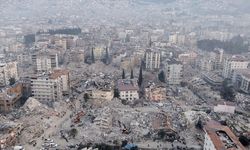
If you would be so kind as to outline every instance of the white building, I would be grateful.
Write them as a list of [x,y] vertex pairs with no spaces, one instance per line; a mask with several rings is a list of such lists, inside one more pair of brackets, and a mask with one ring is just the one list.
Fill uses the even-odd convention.
[[239,70],[235,70],[233,75],[233,79],[232,80],[237,89],[239,89],[244,92],[250,94],[250,69],[237,69]]
[[139,88],[137,82],[137,80],[131,79],[122,79],[118,80],[117,86],[119,93],[121,99],[131,101],[138,99],[139,99]]
[[249,62],[249,60],[248,60],[242,56],[233,56],[229,58],[226,58],[224,61],[223,68],[223,72],[222,74],[224,78],[232,78],[232,77],[234,70],[239,69],[247,69]]
[[235,106],[233,104],[227,103],[223,102],[225,103],[219,104],[216,106],[214,106],[214,112],[223,113],[229,113],[234,114],[235,110]]
[[53,69],[58,67],[58,55],[56,54],[42,53],[40,54],[36,54],[32,55],[32,63],[36,72],[48,72],[53,70]]
[[52,73],[53,74],[42,75],[34,77],[31,78],[31,88],[32,96],[37,99],[41,101],[57,101],[62,99],[64,93],[70,92],[69,91],[70,87],[69,82],[69,72],[65,70],[57,70]]
[[179,85],[182,80],[183,76],[183,66],[181,62],[179,61],[177,61],[173,59],[169,60],[168,60],[165,65],[165,68],[166,80],[169,85]]
[[207,122],[204,129],[205,131],[205,137],[203,150],[230,150],[245,150],[244,146],[240,143],[238,139],[231,130],[227,126],[223,126],[217,122],[213,121],[208,121],[210,122]]
[[217,70],[218,69],[222,69],[223,62],[224,50],[222,49],[215,49],[214,51],[210,52],[210,57],[212,60],[214,64],[213,65],[213,69]]
[[182,35],[178,33],[174,34],[173,34],[169,36],[169,43],[174,44],[178,44],[182,45],[185,44],[186,37],[184,36],[186,35]]
[[9,81],[11,78],[15,78],[13,79],[18,80],[19,78],[17,70],[17,62],[8,62],[10,63],[6,63],[0,64],[0,85],[3,86],[9,85]]
[[155,51],[150,49],[147,49],[145,53],[145,59],[146,65],[146,69],[149,70],[159,69],[160,67],[160,62],[161,56],[159,51]]

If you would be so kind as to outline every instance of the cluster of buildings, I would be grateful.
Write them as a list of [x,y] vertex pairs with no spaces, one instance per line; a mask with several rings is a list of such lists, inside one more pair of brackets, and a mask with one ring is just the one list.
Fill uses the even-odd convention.
[[[89,115],[89,119],[94,127],[99,127],[103,133],[114,127],[119,127],[123,134],[130,134],[130,125],[143,131],[150,130],[143,122],[152,123],[152,128],[160,132],[162,127],[166,127],[170,133],[179,134],[172,129],[180,130],[186,128],[185,122],[181,115],[186,111],[206,105],[215,113],[235,114],[238,110],[235,103],[231,104],[225,103],[218,104],[218,101],[223,101],[218,92],[225,79],[231,79],[234,87],[245,94],[250,94],[250,80],[249,57],[242,55],[229,55],[222,49],[215,49],[210,52],[201,51],[195,47],[196,40],[209,32],[198,36],[192,32],[180,32],[166,33],[166,29],[153,29],[149,28],[141,29],[136,27],[130,28],[103,27],[91,27],[82,31],[78,34],[51,34],[47,32],[41,32],[35,36],[35,42],[21,51],[18,47],[8,54],[4,53],[5,58],[1,56],[0,60],[6,63],[0,63],[0,84],[1,88],[0,95],[0,111],[6,113],[18,109],[28,97],[32,97],[44,104],[49,104],[65,102],[72,107],[74,100],[79,100],[86,110],[86,114],[94,112],[94,116]],[[204,128],[205,137],[203,146],[205,150],[224,149],[244,149],[230,129],[215,123],[208,122]],[[102,106],[104,104],[116,106],[114,100],[121,100],[122,104],[119,105],[121,112],[128,112],[140,104],[140,106],[149,106],[145,109],[139,107],[136,111],[144,114],[140,124],[132,117],[138,117],[122,114],[121,118],[114,119],[114,109],[108,107],[105,113],[89,110],[88,105]],[[229,35],[221,33],[210,34],[219,39],[227,39]],[[151,118],[144,117],[151,112],[163,113]],[[122,77],[122,70],[131,72],[130,79],[128,76]],[[174,112],[176,116],[172,118],[165,114],[164,111]],[[125,126],[121,121],[133,120],[131,124]],[[87,125],[78,118],[80,123],[76,128]],[[81,110],[83,120],[85,113]],[[138,135],[143,132],[136,131]],[[187,95],[181,94],[187,91]]]

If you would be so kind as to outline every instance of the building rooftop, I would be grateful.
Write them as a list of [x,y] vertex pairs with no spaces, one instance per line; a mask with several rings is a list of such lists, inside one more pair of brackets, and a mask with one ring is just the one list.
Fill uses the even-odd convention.
[[237,55],[235,55],[231,57],[230,60],[233,61],[240,61],[238,62],[250,61],[248,59],[243,56]]
[[231,130],[227,126],[223,126],[217,122],[213,121],[208,121],[205,127],[205,130],[213,143],[215,147],[215,149],[220,150],[245,150],[244,146],[240,143],[238,139]]
[[45,73],[37,74],[33,74],[31,75],[31,79],[39,79],[37,78],[42,79],[56,79],[61,76],[64,75],[68,75],[69,73],[69,71],[64,69],[57,69],[52,72],[50,73],[43,72]]
[[250,69],[238,69],[234,71],[236,72],[246,77],[246,78],[250,78]]
[[175,60],[177,59],[171,59],[166,62],[170,65],[173,64],[181,65],[183,63],[180,61]]
[[69,71],[64,69],[57,69],[55,70],[54,70],[52,74],[51,73],[50,78],[55,79],[59,77],[60,76],[64,75],[68,75],[69,73]]
[[135,91],[139,90],[139,88],[136,80],[128,79],[121,79],[119,80],[118,81],[117,86],[119,91],[133,91],[137,90]]

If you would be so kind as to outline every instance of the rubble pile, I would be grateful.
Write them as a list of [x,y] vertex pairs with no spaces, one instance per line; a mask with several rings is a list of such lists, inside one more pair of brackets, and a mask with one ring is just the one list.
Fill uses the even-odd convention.
[[[19,121],[23,123],[23,129],[21,133],[20,134],[19,139],[20,143],[25,143],[25,142],[34,140],[34,139],[39,137],[43,134],[46,129],[50,127],[50,120],[52,120],[51,118],[55,112],[52,108],[49,108],[45,105],[41,103],[37,100],[31,97],[30,97],[22,107],[18,110],[12,113],[12,118],[18,119]],[[18,118],[15,117],[19,116],[18,117]]]
[[[125,140],[134,141],[141,141],[144,139],[157,139],[159,136],[159,132],[164,132],[165,136],[177,137],[174,128],[173,130],[172,119],[169,114],[165,112],[160,112],[156,107],[156,109],[149,107],[141,107],[133,108],[127,105],[124,105],[117,99],[107,102],[101,107],[94,108],[91,110],[81,119],[82,123],[80,126],[78,124],[77,128],[81,137],[77,137],[88,143],[88,142],[103,143],[109,143],[113,141],[121,141]],[[170,138],[164,138],[167,140]]]

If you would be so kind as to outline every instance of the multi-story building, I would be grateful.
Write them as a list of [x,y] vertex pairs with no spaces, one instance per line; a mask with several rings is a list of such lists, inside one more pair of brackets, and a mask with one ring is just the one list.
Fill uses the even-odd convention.
[[235,69],[246,69],[248,66],[249,62],[250,61],[245,58],[246,57],[240,56],[236,56],[236,55],[229,58],[226,58],[224,61],[223,68],[223,72],[222,74],[224,78],[232,78],[233,73]]
[[0,64],[0,86],[5,86],[10,84],[10,80],[11,78],[15,79],[15,81],[19,79],[18,73],[17,70],[17,62],[8,62],[10,63],[6,63]]
[[22,96],[22,84],[20,83],[18,83],[12,86],[8,87],[7,87],[3,89],[1,89],[0,94],[0,112],[8,112],[12,110],[14,108],[18,107],[20,105],[20,101]]
[[30,64],[31,57],[27,54],[22,53],[22,54],[17,55],[17,59],[18,65],[23,65]]
[[69,61],[72,62],[79,62],[77,63],[81,62],[84,62],[84,50],[72,50],[69,54]]
[[145,66],[147,70],[152,70],[161,68],[160,67],[160,61],[161,57],[160,52],[155,50],[149,49],[147,49],[145,53],[145,58],[146,66]]
[[235,69],[232,80],[236,88],[246,93],[250,94],[250,69],[237,69],[236,71]]
[[217,122],[213,121],[208,121],[204,129],[205,131],[205,137],[203,150],[245,150],[244,146],[240,143],[238,139],[231,130],[227,126],[223,126]]
[[186,38],[185,35],[182,35],[178,33],[173,34],[169,35],[169,43],[174,44],[178,44],[182,45],[186,43],[185,42]]
[[55,39],[55,41],[54,41],[56,46],[58,46],[64,49],[65,50],[66,50],[68,46],[67,43],[67,39],[65,38],[57,38],[59,39]]
[[212,52],[211,52],[214,56],[214,60],[213,58],[214,63],[214,67],[213,67],[215,70],[222,69],[223,62],[224,50],[222,49],[216,49]]
[[36,54],[32,55],[32,63],[34,66],[35,71],[39,73],[44,72],[48,72],[53,70],[53,69],[58,67],[58,56],[57,54],[47,53],[38,53],[40,54]]
[[69,85],[69,72],[65,70],[56,70],[51,74],[49,74],[37,76],[31,78],[31,93],[33,97],[41,101],[57,101],[62,99],[64,93],[66,94],[68,93],[70,88]]
[[137,80],[133,79],[122,79],[118,80],[117,86],[119,93],[121,99],[131,101],[138,99],[139,99],[139,89],[138,85]]
[[95,47],[93,50],[95,60],[101,60],[105,54],[105,50],[104,46],[97,46],[99,47]]
[[210,59],[203,58],[197,61],[197,65],[201,71],[212,71],[213,69],[213,64],[214,64],[212,60]]
[[166,80],[168,85],[179,85],[182,80],[183,76],[183,66],[181,62],[174,59],[170,59],[172,60],[168,60],[165,64],[165,68]]
[[183,64],[187,64],[193,62],[197,59],[198,54],[195,52],[193,51],[188,52],[182,53],[178,55],[178,60],[182,62]]
[[59,78],[62,86],[62,91],[63,95],[68,95],[70,91],[70,82],[69,75],[69,71],[64,69],[55,69],[51,75],[50,73],[50,77],[53,79],[55,79]]

